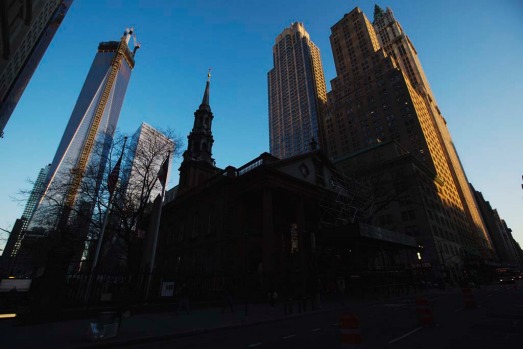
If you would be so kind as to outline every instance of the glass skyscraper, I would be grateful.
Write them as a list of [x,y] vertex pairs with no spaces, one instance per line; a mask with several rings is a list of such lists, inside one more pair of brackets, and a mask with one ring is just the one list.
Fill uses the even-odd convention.
[[[132,30],[126,30],[120,41],[103,42],[99,44],[97,52],[74,108],[46,178],[46,189],[34,214],[29,224],[29,230],[39,227],[49,230],[56,229],[60,218],[64,219],[64,208],[77,208],[79,204],[83,206],[82,210],[89,210],[88,206],[94,204],[92,194],[89,202],[80,199],[81,188],[85,181],[95,179],[96,183],[91,183],[91,187],[96,192],[100,186],[108,153],[116,127],[130,77],[135,64],[134,55],[139,46],[135,46],[134,52],[129,49],[128,44],[132,34]],[[83,176],[86,170],[100,174],[87,178]]]
[[269,101],[270,154],[280,158],[287,158],[310,150],[310,145],[312,138],[322,143],[319,133],[319,121],[327,99],[325,79],[319,50],[310,39],[302,23],[296,22],[284,30],[276,39],[273,49],[274,68],[268,72]]
[[[124,188],[124,194],[128,200],[147,200],[152,203],[157,195],[161,193],[162,187],[161,183],[157,179],[158,172],[168,152],[174,153],[174,142],[161,132],[144,122],[134,134],[132,137],[129,151],[122,172],[122,181]],[[143,195],[149,190],[149,195]],[[168,181],[169,175],[168,173],[166,181]]]

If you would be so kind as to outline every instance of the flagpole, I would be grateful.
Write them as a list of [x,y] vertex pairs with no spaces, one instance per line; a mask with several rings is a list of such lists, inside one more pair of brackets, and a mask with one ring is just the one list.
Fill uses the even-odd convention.
[[[151,255],[151,259],[149,263],[149,276],[147,280],[145,299],[146,300],[148,299],[151,281],[154,268],[158,236],[160,223],[165,192],[167,176],[168,170],[165,174],[165,181],[162,185],[162,189],[160,201],[160,207],[155,224],[155,228],[153,238],[152,251]],[[169,166],[170,155],[170,151],[165,161]],[[163,168],[163,163],[162,166]]]
[[91,267],[91,270],[88,283],[86,292],[85,301],[87,302],[89,299],[93,278],[96,268],[104,236],[104,234],[107,224],[111,207],[112,199],[112,194],[110,194],[108,207],[105,213],[104,218],[103,224],[98,238],[96,250]]
[[[90,274],[86,291],[85,298],[85,302],[87,303],[89,299],[94,275],[99,257],[100,251],[102,246],[104,235],[109,218],[112,203],[113,193],[115,188],[109,188],[111,179],[112,178],[108,178],[108,182],[109,196],[107,209],[105,213],[103,222],[101,230],[98,238],[97,245],[91,268]],[[110,177],[111,177],[116,168],[118,171],[116,181],[119,176],[119,169],[125,148],[127,137],[124,138],[124,143],[121,154],[117,163],[111,172]],[[112,185],[116,186],[116,182]]]

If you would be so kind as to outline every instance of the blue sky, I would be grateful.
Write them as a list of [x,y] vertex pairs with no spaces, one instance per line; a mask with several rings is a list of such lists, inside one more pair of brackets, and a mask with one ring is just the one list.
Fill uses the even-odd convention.
[[[298,0],[186,0],[104,0],[97,1],[75,0],[21,99],[5,130],[5,138],[0,140],[0,227],[9,231],[25,206],[15,200],[20,189],[31,189],[28,179],[35,179],[40,168],[51,162],[100,41],[119,40],[126,27],[133,26],[141,45],[120,116],[119,131],[132,133],[144,121],[156,127],[172,128],[185,140],[192,126],[194,112],[201,102],[208,67],[212,67],[211,105],[214,115],[213,132],[215,141],[213,153],[219,167],[240,166],[268,149],[267,73],[272,67],[272,47],[276,36],[292,22],[303,22],[312,40],[321,50],[328,91],[331,81],[336,75],[329,41],[330,27],[358,5],[372,21],[374,1]],[[523,169],[523,112],[520,106],[523,89],[522,41],[523,23],[523,2],[516,0],[498,1],[424,1],[391,0],[378,3],[383,7],[390,6],[414,45],[441,110],[446,119],[468,178],[507,222],[517,240],[523,243],[523,192],[521,188]],[[176,159],[169,188],[177,183],[180,159]]]

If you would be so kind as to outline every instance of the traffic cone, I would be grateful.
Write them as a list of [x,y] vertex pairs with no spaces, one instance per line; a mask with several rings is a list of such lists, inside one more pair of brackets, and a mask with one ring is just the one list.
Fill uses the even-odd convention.
[[417,298],[416,301],[416,308],[418,316],[419,324],[424,327],[433,326],[434,322],[428,299],[426,298]]
[[463,299],[464,297],[465,308],[470,309],[476,308],[476,303],[471,289],[467,287],[463,287],[462,289]]
[[362,341],[362,337],[360,333],[359,324],[359,318],[354,315],[342,315],[340,319],[341,338],[342,344],[342,348],[360,348]]

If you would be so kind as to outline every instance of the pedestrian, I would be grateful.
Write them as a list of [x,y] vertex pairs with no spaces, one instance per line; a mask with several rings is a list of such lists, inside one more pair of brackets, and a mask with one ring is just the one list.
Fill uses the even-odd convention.
[[180,299],[179,304],[177,310],[177,314],[183,307],[188,315],[190,310],[189,303],[188,292],[187,287],[185,283],[183,283],[178,293],[179,293]]

